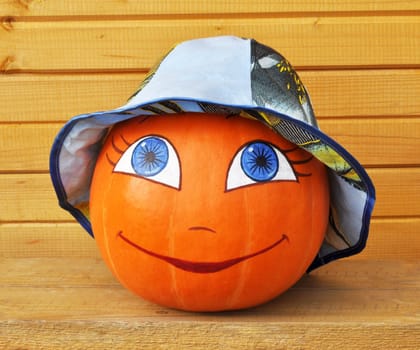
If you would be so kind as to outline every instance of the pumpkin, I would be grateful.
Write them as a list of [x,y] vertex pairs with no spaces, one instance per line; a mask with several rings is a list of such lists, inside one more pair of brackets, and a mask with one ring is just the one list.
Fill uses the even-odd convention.
[[308,153],[280,136],[261,122],[237,116],[199,113],[184,113],[174,115],[140,116],[115,125],[108,136],[97,161],[91,186],[90,203],[91,222],[96,241],[106,263],[122,284],[142,298],[168,307],[193,311],[216,311],[246,308],[269,301],[289,288],[300,279],[319,251],[327,226],[329,206],[329,190],[325,166]]

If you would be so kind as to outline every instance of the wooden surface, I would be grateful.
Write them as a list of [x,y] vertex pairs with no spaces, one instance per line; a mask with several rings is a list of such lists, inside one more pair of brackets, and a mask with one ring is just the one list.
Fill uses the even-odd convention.
[[1,316],[9,319],[0,323],[0,347],[8,349],[151,349],[184,349],[189,348],[216,349],[358,349],[418,349],[420,333],[419,280],[420,264],[400,261],[344,261],[332,264],[305,277],[294,287],[273,301],[257,308],[242,311],[208,314],[182,312],[160,307],[141,300],[123,288],[115,281],[99,258],[60,258],[27,259],[1,258],[0,262],[5,270],[0,276],[0,299],[3,303]]
[[[420,235],[420,0],[327,0],[319,1],[181,0],[131,1],[109,0],[0,0],[0,349],[98,349],[167,348],[332,349],[420,349],[419,277]],[[175,43],[191,38],[225,34],[252,37],[284,54],[296,68],[310,94],[321,128],[345,147],[364,165],[376,185],[377,199],[368,245],[362,254],[327,266],[306,277],[294,288],[268,305],[241,312],[212,315],[180,313],[143,302],[119,286],[109,274],[100,259],[95,244],[67,213],[59,209],[48,175],[48,157],[53,138],[65,121],[77,114],[119,107],[134,92],[152,64]]]

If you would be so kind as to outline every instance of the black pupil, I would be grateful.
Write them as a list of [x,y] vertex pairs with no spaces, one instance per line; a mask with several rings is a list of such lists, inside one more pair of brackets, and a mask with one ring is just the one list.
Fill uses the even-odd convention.
[[260,155],[256,157],[255,161],[257,166],[261,168],[266,168],[268,166],[268,162],[266,156],[264,155]]
[[151,151],[147,151],[144,155],[144,159],[145,163],[154,163],[156,160],[156,156],[155,152]]

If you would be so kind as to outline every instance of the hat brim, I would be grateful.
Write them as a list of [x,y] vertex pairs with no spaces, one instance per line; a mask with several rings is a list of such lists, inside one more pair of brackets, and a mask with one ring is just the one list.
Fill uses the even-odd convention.
[[356,254],[364,248],[367,240],[371,215],[375,199],[375,191],[372,182],[364,169],[354,157],[335,141],[318,129],[306,123],[268,109],[253,106],[221,105],[211,101],[165,99],[127,108],[78,116],[69,121],[57,136],[53,145],[50,158],[50,171],[53,184],[61,207],[70,212],[89,234],[93,236],[89,215],[89,190],[96,160],[108,131],[117,123],[142,115],[173,114],[187,112],[237,114],[256,119],[270,127],[280,135],[313,155],[328,167],[331,198],[330,222],[324,243],[310,270],[336,259]]

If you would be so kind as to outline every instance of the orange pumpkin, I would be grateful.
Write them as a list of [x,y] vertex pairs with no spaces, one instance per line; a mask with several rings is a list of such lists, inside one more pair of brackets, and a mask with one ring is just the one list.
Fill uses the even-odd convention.
[[122,284],[145,299],[173,308],[197,311],[213,311],[246,308],[268,301],[292,286],[305,272],[319,250],[327,227],[329,204],[328,181],[324,165],[300,148],[284,139],[260,122],[236,116],[196,113],[134,118],[116,125],[111,131],[98,158],[91,186],[90,209],[92,226],[96,241],[107,264]]

